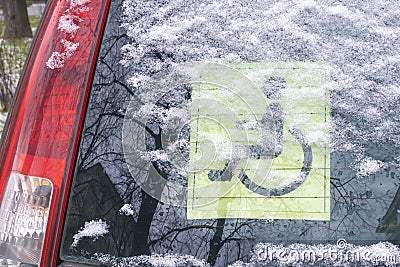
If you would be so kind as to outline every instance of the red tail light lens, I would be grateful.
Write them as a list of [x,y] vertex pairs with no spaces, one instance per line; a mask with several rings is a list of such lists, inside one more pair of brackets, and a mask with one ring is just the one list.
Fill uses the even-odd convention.
[[74,159],[89,89],[93,74],[94,66],[110,0],[59,0],[49,2],[19,86],[13,108],[4,131],[0,157],[1,162],[0,195],[1,200],[0,213],[0,264],[19,262],[43,266],[51,266],[55,264],[63,219]]

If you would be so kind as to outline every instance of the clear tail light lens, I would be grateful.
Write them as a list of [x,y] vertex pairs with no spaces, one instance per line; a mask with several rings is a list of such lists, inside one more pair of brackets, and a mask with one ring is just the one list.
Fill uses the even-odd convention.
[[3,252],[4,259],[32,264],[37,264],[40,259],[40,255],[49,214],[49,210],[54,187],[49,179],[30,176],[15,173],[11,175],[6,187],[2,200],[0,211],[0,248]]

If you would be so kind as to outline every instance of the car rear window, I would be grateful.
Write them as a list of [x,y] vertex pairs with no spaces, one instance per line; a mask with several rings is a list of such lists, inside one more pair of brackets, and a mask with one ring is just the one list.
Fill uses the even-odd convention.
[[[399,2],[390,0],[390,5],[378,1],[324,2],[304,1],[151,1],[117,0],[112,3],[93,82],[66,217],[60,257],[64,260],[122,266],[167,264],[187,266],[258,264],[287,263],[310,261],[323,263],[395,260],[399,252],[389,241],[396,244],[399,239],[399,132],[399,45]],[[333,259],[327,251],[337,251]]]

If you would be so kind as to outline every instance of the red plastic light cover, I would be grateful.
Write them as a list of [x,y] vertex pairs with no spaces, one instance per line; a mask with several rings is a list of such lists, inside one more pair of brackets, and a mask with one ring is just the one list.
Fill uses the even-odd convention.
[[0,174],[0,198],[4,198],[4,191],[9,179],[15,174],[30,177],[37,177],[50,180],[53,187],[47,225],[45,234],[40,262],[40,266],[55,266],[58,256],[58,252],[66,203],[81,131],[88,97],[98,52],[110,2],[110,0],[58,0],[49,2],[34,42],[23,74],[20,81],[14,103],[4,130],[0,154],[1,169]]

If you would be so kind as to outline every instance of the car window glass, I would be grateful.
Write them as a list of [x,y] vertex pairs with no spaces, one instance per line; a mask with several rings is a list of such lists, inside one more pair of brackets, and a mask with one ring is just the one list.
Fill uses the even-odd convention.
[[149,1],[120,0],[113,1],[96,69],[66,219],[61,255],[62,259],[109,263],[114,260],[146,254],[173,254],[186,255],[182,262],[200,260],[224,267],[237,261],[250,261],[257,244],[335,244],[338,240],[360,245],[365,245],[399,238],[392,232],[397,222],[399,176],[398,165],[400,161],[398,135],[399,63],[397,2],[391,1],[390,7],[377,1],[354,1],[350,3],[301,1]]

